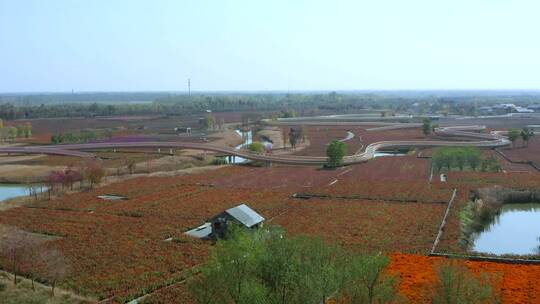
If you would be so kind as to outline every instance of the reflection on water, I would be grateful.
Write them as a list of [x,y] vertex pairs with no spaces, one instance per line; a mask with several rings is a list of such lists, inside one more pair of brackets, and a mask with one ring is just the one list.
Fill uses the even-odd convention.
[[497,254],[510,254],[527,255],[540,254],[540,204],[534,204],[507,204],[503,206],[499,215],[495,216],[493,220],[487,225],[483,231],[473,235],[472,239],[474,244],[472,249],[477,252]]

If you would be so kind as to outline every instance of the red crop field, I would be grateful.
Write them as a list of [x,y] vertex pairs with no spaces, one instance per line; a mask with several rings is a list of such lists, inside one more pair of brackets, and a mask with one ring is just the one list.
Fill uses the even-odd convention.
[[446,207],[442,204],[410,203],[391,203],[381,201],[308,199],[310,200],[297,200],[289,205],[286,212],[274,218],[270,223],[282,226],[292,235],[305,234],[318,235],[329,241],[363,252],[389,251],[420,252],[424,253],[428,252],[435,238]]
[[344,198],[367,199],[387,201],[419,202],[438,203],[444,203],[448,202],[451,196],[451,190],[447,188],[441,188],[436,185],[431,185],[425,182],[395,182],[391,181],[385,182],[381,182],[363,181],[361,180],[357,182],[346,181],[344,182],[339,182],[305,192],[305,193],[320,196],[326,196],[334,198]]
[[[302,167],[275,166],[262,168],[245,166],[226,167],[197,174],[172,177],[145,177],[128,180],[38,203],[31,206],[12,209],[0,213],[0,224],[12,225],[28,231],[59,236],[57,240],[50,241],[50,246],[59,248],[70,261],[71,272],[65,287],[82,294],[94,295],[101,299],[113,297],[116,302],[127,300],[182,279],[186,270],[205,261],[211,243],[184,237],[183,233],[190,228],[200,225],[217,213],[241,203],[247,204],[266,218],[269,225],[280,225],[293,235],[303,234],[318,235],[327,240],[361,252],[394,252],[427,253],[432,245],[447,205],[453,188],[458,188],[458,194],[438,250],[457,252],[462,250],[459,246],[459,211],[468,198],[469,191],[485,185],[497,184],[515,187],[540,186],[540,173],[506,173],[450,172],[448,183],[429,183],[430,160],[408,156],[378,158],[363,164],[331,170]],[[149,298],[163,304],[186,294],[184,287],[170,287]],[[326,194],[326,198],[296,199],[291,196],[296,193]],[[118,201],[101,200],[97,195],[114,194],[126,196],[128,200]]]
[[515,161],[532,161],[536,163],[536,164],[540,164],[540,136],[535,136],[531,138],[527,147],[523,147],[520,140],[516,142],[516,148],[509,148],[500,150],[505,154],[511,159]]
[[[346,138],[348,134],[347,132],[350,131],[356,135],[353,138],[344,142],[347,146],[349,155],[354,154],[363,147],[356,134],[361,129],[354,126],[305,126],[304,128],[306,135],[309,139],[310,145],[304,149],[295,153],[297,155],[320,156],[325,156],[326,152],[327,144],[334,140],[342,140]],[[291,127],[283,127],[288,130]]]
[[[146,289],[157,287],[170,280],[180,279],[185,271],[205,260],[209,244],[195,239],[181,237],[184,229],[171,222],[164,222],[157,218],[119,216],[110,214],[28,208],[19,208],[9,210],[0,214],[0,223],[12,225],[31,232],[60,236],[59,240],[51,241],[49,245],[60,249],[67,258],[70,271],[65,287],[81,294],[94,295],[102,299],[114,296],[116,301],[121,302],[140,294]],[[163,240],[170,236],[175,236],[175,240],[168,242]]]
[[[503,303],[540,303],[540,297],[540,265],[518,265],[487,262],[463,261],[462,263],[474,273],[484,272],[501,276],[500,286],[494,287],[498,290],[500,290]],[[397,274],[400,280],[400,291],[412,303],[431,303],[430,297],[432,292],[432,285],[436,278],[435,269],[436,265],[444,260],[444,258],[430,257],[418,255],[400,254],[392,254],[389,271]]]

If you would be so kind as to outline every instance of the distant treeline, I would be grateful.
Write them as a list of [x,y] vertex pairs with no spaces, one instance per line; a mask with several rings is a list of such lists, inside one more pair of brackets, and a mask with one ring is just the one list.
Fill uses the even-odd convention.
[[29,105],[53,104],[70,103],[114,103],[137,102],[150,102],[159,98],[165,97],[169,95],[169,93],[161,92],[97,92],[91,93],[51,93],[19,94],[15,93],[7,94],[0,94],[0,103],[11,103]]
[[[443,97],[435,95],[420,94],[354,93],[331,93],[261,93],[245,94],[237,93],[195,94],[190,96],[186,94],[148,93],[105,93],[77,94],[7,95],[0,95],[0,118],[8,120],[24,118],[70,117],[81,116],[136,115],[146,114],[175,115],[202,113],[208,110],[223,112],[228,111],[293,111],[299,115],[315,115],[329,113],[357,113],[363,110],[375,110],[405,113],[424,114],[451,114],[474,115],[479,106],[504,102],[509,102],[525,104],[540,103],[540,95],[496,96],[484,95]],[[147,103],[135,103],[145,99]]]

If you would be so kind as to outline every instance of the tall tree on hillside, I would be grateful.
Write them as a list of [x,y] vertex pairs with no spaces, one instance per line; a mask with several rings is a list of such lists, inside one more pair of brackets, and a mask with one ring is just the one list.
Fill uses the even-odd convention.
[[508,139],[511,141],[513,149],[515,147],[515,143],[516,141],[520,136],[520,131],[516,129],[512,129],[508,131]]

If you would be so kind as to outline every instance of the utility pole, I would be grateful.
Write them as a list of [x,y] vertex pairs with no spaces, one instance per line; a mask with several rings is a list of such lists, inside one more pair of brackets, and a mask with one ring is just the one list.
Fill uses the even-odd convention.
[[190,78],[188,78],[188,83],[187,81],[188,87],[188,95],[191,96],[191,87]]

